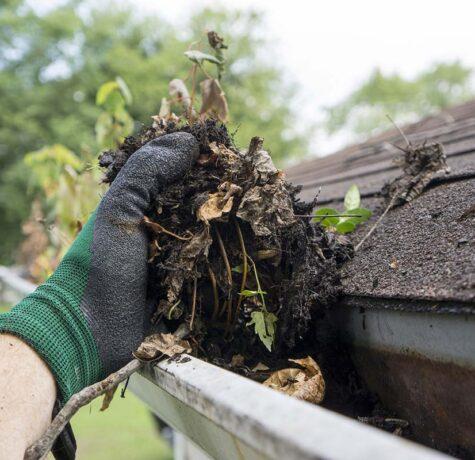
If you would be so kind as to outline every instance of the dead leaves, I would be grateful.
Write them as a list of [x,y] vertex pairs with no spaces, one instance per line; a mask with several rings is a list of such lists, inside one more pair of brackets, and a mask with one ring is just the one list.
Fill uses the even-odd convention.
[[263,384],[268,387],[300,399],[316,404],[322,403],[325,393],[325,382],[318,364],[309,355],[306,359],[289,359],[289,361],[298,364],[301,368],[289,368],[280,370],[273,373]]
[[186,112],[191,108],[192,102],[187,88],[183,80],[179,79],[172,79],[169,84],[169,93],[172,98],[174,98],[183,105]]
[[257,236],[268,236],[276,232],[276,228],[282,228],[287,227],[295,223],[295,218],[291,199],[279,179],[276,183],[253,187],[243,196],[236,215],[243,220],[248,222]]
[[211,113],[217,116],[220,121],[226,122],[228,118],[228,105],[226,100],[224,91],[222,89],[218,80],[213,78],[209,78],[200,83],[202,99],[202,103],[200,111],[200,114],[207,114]]
[[233,196],[241,193],[242,188],[230,182],[223,182],[218,188],[218,192],[210,194],[207,201],[201,205],[197,212],[197,219],[207,223],[213,219],[217,219],[230,212],[234,204]]
[[390,207],[412,201],[422,194],[434,176],[440,172],[449,173],[450,169],[447,163],[447,156],[441,143],[426,143],[414,146],[409,143],[403,151],[403,156],[395,161],[403,169],[403,174],[395,179],[384,187],[383,191],[390,203]]
[[172,334],[157,333],[149,336],[143,341],[133,355],[139,360],[148,361],[157,359],[163,356],[171,357],[185,353],[191,352],[191,347],[188,341],[178,338]]

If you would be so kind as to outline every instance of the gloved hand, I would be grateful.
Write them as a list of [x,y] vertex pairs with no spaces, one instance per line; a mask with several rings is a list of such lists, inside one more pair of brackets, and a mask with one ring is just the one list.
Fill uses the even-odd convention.
[[56,379],[60,398],[63,403],[79,390],[103,378],[132,359],[132,353],[142,341],[150,324],[151,306],[147,299],[147,265],[148,239],[142,220],[154,197],[168,184],[183,176],[198,158],[198,143],[192,135],[185,133],[174,133],[152,140],[132,155],[123,168],[52,276],[33,293],[24,299],[8,313],[0,316],[0,331],[17,335],[33,347],[49,366]]

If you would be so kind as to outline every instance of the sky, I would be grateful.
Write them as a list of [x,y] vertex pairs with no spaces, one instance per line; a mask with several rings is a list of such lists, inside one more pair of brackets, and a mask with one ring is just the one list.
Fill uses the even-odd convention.
[[[263,27],[273,42],[281,64],[286,70],[285,77],[297,84],[299,97],[296,104],[310,120],[319,121],[323,115],[322,108],[340,101],[366,79],[376,66],[387,72],[397,72],[406,77],[411,77],[436,62],[460,59],[464,64],[475,68],[475,2],[471,0],[440,1],[414,0],[385,1],[365,0],[352,1],[334,0],[329,1],[307,0],[234,0],[230,2],[206,0],[134,0],[134,4],[145,11],[156,11],[179,26],[193,10],[204,6],[223,5],[227,7],[248,9],[253,8],[263,11],[265,16]],[[351,141],[347,133],[332,137],[316,133],[311,146],[321,154],[329,153]]]
[[[228,8],[257,9],[264,13],[263,33],[272,41],[275,55],[279,57],[279,64],[286,70],[282,77],[297,84],[298,96],[293,103],[311,122],[318,122],[323,118],[323,107],[337,103],[364,81],[377,66],[385,72],[397,72],[406,77],[411,77],[436,62],[460,59],[464,64],[475,68],[475,2],[471,0],[442,1],[438,0],[404,0],[392,1],[360,0],[356,1],[342,0],[321,1],[315,0],[235,0],[231,1],[209,0],[123,0],[133,2],[135,8],[144,14],[151,12],[159,14],[178,26],[185,23],[191,13],[205,6],[223,6]],[[327,154],[352,141],[348,133],[344,133],[331,137],[315,131],[312,141],[312,154]],[[36,0],[49,5],[56,0]]]

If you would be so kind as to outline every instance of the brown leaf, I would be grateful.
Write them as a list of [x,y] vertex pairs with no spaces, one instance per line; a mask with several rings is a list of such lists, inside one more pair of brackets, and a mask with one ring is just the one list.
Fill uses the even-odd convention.
[[268,387],[305,401],[317,404],[323,400],[325,392],[325,382],[318,364],[309,356],[305,359],[289,359],[289,361],[296,363],[304,369],[290,368],[284,369],[274,372],[263,384]]
[[202,98],[202,105],[200,111],[201,114],[210,113],[214,113],[221,122],[226,122],[228,117],[228,107],[225,95],[220,85],[218,80],[211,78],[205,80],[200,83]]
[[191,107],[191,99],[187,88],[183,80],[179,79],[173,79],[169,84],[169,93],[172,97],[177,99],[183,106],[187,110]]
[[222,217],[222,215],[231,211],[233,204],[233,196],[242,193],[242,188],[230,182],[226,181],[219,185],[218,192],[209,195],[207,201],[201,205],[197,212],[197,218],[200,220],[205,222]]
[[146,361],[153,360],[165,355],[169,357],[185,353],[191,352],[191,347],[188,341],[179,339],[172,334],[159,333],[148,336],[134,353],[134,356],[138,359]]
[[273,234],[277,229],[287,227],[295,223],[295,219],[292,201],[288,193],[283,189],[279,179],[276,183],[253,187],[246,192],[242,198],[236,215],[243,220],[248,222],[257,236],[268,236]]
[[232,196],[225,200],[224,201],[225,195],[223,192],[215,192],[217,193],[210,194],[207,201],[201,205],[197,212],[197,218],[204,222],[208,222],[211,220],[221,217],[225,213],[227,213],[231,211],[233,204],[233,198]]

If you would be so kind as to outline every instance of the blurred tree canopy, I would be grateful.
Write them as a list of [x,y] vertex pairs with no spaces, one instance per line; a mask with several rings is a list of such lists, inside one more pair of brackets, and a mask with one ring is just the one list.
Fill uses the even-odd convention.
[[191,18],[188,25],[178,30],[157,17],[138,17],[131,8],[115,3],[95,4],[78,0],[69,0],[40,13],[25,0],[6,0],[0,4],[0,96],[2,103],[0,114],[0,226],[2,233],[0,244],[0,263],[10,263],[14,249],[22,238],[20,227],[30,212],[32,198],[39,188],[29,179],[29,169],[22,160],[25,154],[48,145],[63,144],[84,159],[95,157],[99,150],[95,137],[94,126],[101,109],[95,105],[96,91],[102,83],[120,76],[127,82],[133,96],[133,102],[128,109],[138,129],[141,123],[149,124],[151,115],[158,113],[161,97],[168,95],[168,82],[174,78],[183,78],[189,70],[189,60],[182,54],[193,40],[203,39],[205,29],[213,29],[222,34],[229,45],[227,56],[227,69],[221,81],[229,103],[232,130],[237,129],[235,138],[238,145],[245,146],[253,135],[262,136],[277,163],[305,151],[307,144],[306,138],[292,129],[295,119],[287,103],[292,94],[292,88],[282,85],[279,68],[263,56],[269,45],[259,33],[260,16],[253,12],[203,11]]
[[385,75],[378,69],[357,89],[340,103],[326,109],[327,113],[326,128],[330,134],[342,129],[348,129],[357,134],[369,134],[381,127],[387,127],[387,114],[399,123],[411,122],[447,107],[467,100],[474,95],[471,84],[472,70],[456,61],[452,63],[439,63],[417,75],[412,79],[406,79],[397,74]]

